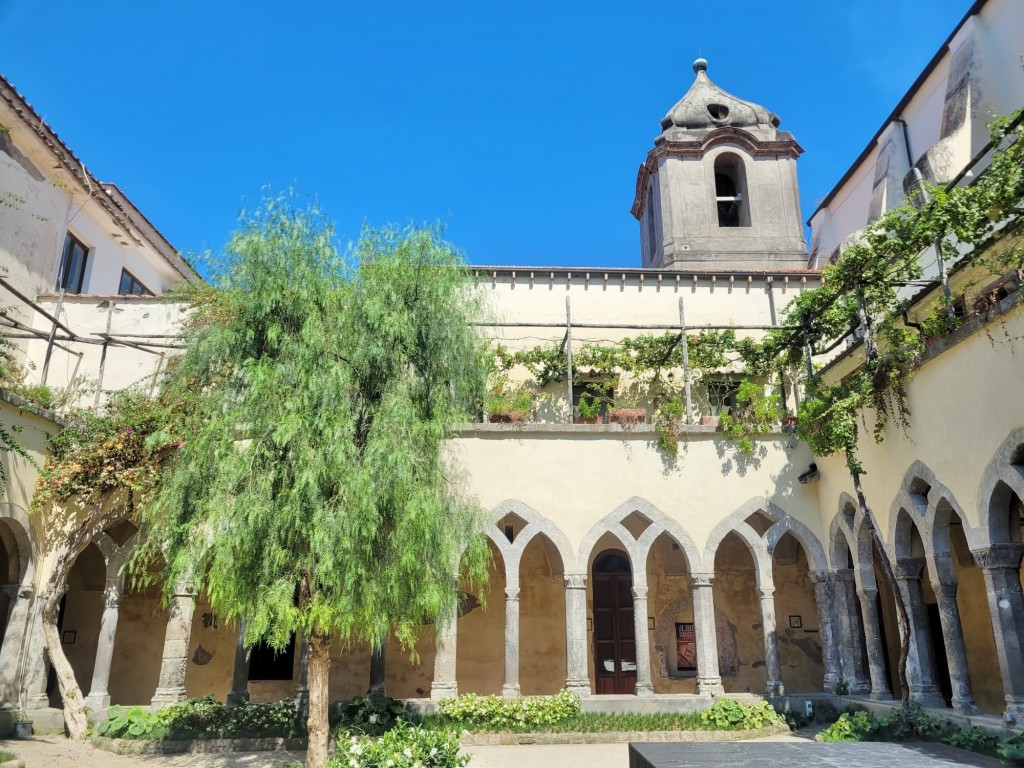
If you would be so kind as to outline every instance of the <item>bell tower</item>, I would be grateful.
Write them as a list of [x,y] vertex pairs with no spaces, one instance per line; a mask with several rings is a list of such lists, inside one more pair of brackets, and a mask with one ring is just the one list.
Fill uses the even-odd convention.
[[796,160],[803,151],[789,132],[779,130],[780,119],[762,106],[739,99],[715,85],[707,76],[707,61],[699,57],[692,66],[697,77],[683,98],[661,120],[662,131],[638,172],[635,200],[631,212],[641,223],[642,266],[646,267],[716,271],[766,271],[807,268],[807,254],[800,212]]

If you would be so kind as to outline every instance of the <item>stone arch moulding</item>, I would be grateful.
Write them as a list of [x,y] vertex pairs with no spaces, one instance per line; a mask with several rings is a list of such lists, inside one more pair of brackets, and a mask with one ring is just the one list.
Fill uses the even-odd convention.
[[[839,498],[838,509],[830,525],[829,534],[829,558],[831,565],[834,570],[847,567],[846,563],[838,564],[841,551],[838,546],[840,542],[845,543],[856,566],[856,548],[855,523],[858,511],[856,501],[847,492],[841,492]],[[853,515],[847,516],[846,509],[852,510]]]
[[[507,499],[495,506],[490,513],[490,524],[488,535],[501,552],[505,562],[507,581],[510,574],[514,573],[518,584],[519,564],[523,553],[528,544],[537,536],[542,534],[548,539],[558,552],[561,559],[564,574],[576,572],[576,561],[567,537],[553,522],[522,502],[516,499]],[[515,538],[515,542],[510,542],[496,529],[496,524],[509,513],[515,514],[526,522],[526,526]]]
[[[771,556],[769,550],[769,535],[773,529],[777,529],[777,537],[771,544],[772,552],[778,540],[787,532],[793,532],[804,547],[813,569],[825,568],[824,550],[818,537],[808,528],[765,497],[754,497],[741,506],[718,524],[711,533],[705,548],[704,562],[713,565],[717,550],[723,539],[731,532],[736,532],[743,538],[754,555],[758,571],[771,568]],[[774,523],[762,538],[744,521],[757,511],[765,515]]]
[[979,488],[977,507],[979,514],[979,524],[975,541],[970,541],[972,548],[984,548],[996,542],[993,537],[994,527],[1000,523],[992,517],[991,510],[992,497],[999,483],[1004,483],[1024,501],[1024,468],[1018,468],[1013,463],[1014,455],[1020,447],[1024,445],[1024,427],[1016,427],[1005,439],[983,472]]
[[[964,534],[971,549],[985,546],[985,540],[981,530],[971,526],[964,510],[952,492],[940,481],[929,467],[920,461],[914,461],[905,474],[898,492],[890,508],[888,535],[888,547],[898,558],[906,553],[900,551],[902,531],[900,530],[899,513],[903,509],[916,526],[925,548],[925,556],[931,561],[937,557],[948,554],[948,526],[952,513],[956,513],[963,525]],[[925,506],[921,508],[919,500],[922,495],[913,488],[920,483],[927,485],[929,490],[924,498]]]
[[771,526],[763,537],[766,543],[767,556],[770,564],[773,557],[776,546],[785,535],[792,534],[802,546],[810,564],[810,570],[823,571],[827,569],[827,561],[824,548],[820,541],[807,526],[790,516],[786,515]]
[[9,503],[0,503],[0,518],[7,523],[13,535],[18,550],[17,554],[19,559],[19,582],[23,585],[31,585],[34,579],[37,553],[34,540],[31,534],[31,522],[26,511],[19,506]]
[[[685,553],[691,571],[696,572],[702,567],[699,553],[692,539],[679,524],[648,501],[640,497],[631,497],[597,522],[584,537],[580,545],[578,563],[580,569],[586,568],[596,543],[604,534],[609,533],[619,539],[631,562],[635,587],[646,583],[646,560],[651,544],[662,533],[668,533]],[[652,522],[637,540],[622,524],[622,520],[634,512],[638,512]]]

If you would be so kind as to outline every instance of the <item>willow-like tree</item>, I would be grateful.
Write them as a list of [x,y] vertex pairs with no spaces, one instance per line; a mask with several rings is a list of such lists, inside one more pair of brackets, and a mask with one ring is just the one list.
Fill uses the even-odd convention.
[[229,620],[245,620],[245,644],[264,640],[282,649],[294,633],[308,638],[309,713],[307,766],[323,766],[327,759],[330,648],[333,637],[345,648],[366,641],[376,648],[393,633],[412,654],[422,625],[450,618],[458,600],[457,572],[477,583],[486,578],[487,550],[480,534],[479,505],[461,492],[445,444],[455,426],[477,408],[485,387],[485,348],[472,325],[481,309],[460,256],[433,229],[367,230],[346,256],[339,255],[332,227],[315,208],[300,209],[279,197],[243,221],[213,271],[212,288],[193,297],[196,313],[186,333],[186,350],[174,370],[169,387],[195,403],[187,422],[179,426],[186,441],[167,468],[155,501],[145,512],[151,550],[159,549],[165,561],[168,586],[187,579],[204,589],[215,611]]

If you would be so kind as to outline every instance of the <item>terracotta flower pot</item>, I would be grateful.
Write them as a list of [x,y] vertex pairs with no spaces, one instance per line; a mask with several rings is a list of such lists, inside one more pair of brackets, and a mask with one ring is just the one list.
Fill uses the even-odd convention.
[[624,426],[631,426],[645,421],[647,413],[645,408],[609,408],[608,413],[610,423],[618,423]]
[[590,416],[585,416],[577,415],[575,419],[575,423],[580,424],[598,424],[602,423],[602,418],[600,415]]
[[494,413],[488,414],[488,419],[490,423],[521,423],[526,421],[528,413],[516,411],[512,411],[507,413]]
[[700,426],[708,426],[717,427],[719,422],[719,417],[715,416],[702,416],[700,419]]

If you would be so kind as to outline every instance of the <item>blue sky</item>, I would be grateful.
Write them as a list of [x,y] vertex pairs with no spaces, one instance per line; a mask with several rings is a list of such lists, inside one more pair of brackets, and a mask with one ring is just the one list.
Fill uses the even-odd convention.
[[969,0],[917,0],[673,2],[559,2],[482,0],[424,3],[265,2],[261,0],[169,3],[0,0],[0,69],[100,179],[118,184],[179,250],[193,251],[224,244],[242,208],[257,202],[265,185],[316,194],[344,240],[356,237],[362,224],[446,221],[448,237],[477,264],[640,266],[638,224],[629,214],[637,171],[659,130],[659,120],[690,86],[697,52],[709,59],[709,77],[728,91],[772,109],[805,149],[799,168],[804,218],[846,170],[970,5]]

